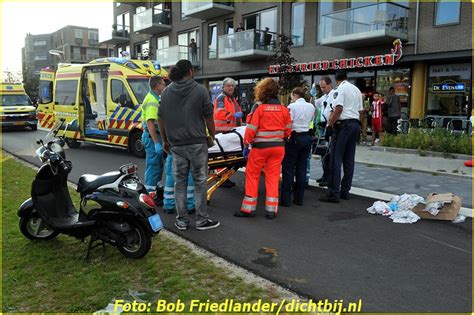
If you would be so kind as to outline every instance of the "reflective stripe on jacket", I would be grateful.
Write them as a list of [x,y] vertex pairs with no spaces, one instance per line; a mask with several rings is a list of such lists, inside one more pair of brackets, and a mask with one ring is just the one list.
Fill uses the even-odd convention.
[[263,148],[280,146],[284,146],[284,139],[288,138],[291,134],[291,128],[292,124],[290,115],[288,109],[275,100],[271,100],[268,104],[260,104],[256,109],[251,118],[248,122],[244,138],[244,144],[252,144],[254,148]]
[[241,126],[241,119],[236,119],[234,115],[237,112],[241,112],[241,109],[236,99],[232,96],[228,96],[222,92],[214,101],[214,120],[216,132],[222,132],[230,130],[238,126]]

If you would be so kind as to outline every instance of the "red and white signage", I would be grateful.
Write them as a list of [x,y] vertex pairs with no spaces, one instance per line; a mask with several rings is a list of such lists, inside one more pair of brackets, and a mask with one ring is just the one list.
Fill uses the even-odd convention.
[[296,73],[331,70],[365,68],[381,66],[391,66],[402,57],[402,44],[400,39],[398,39],[393,42],[394,48],[391,49],[390,53],[382,55],[377,55],[360,57],[346,58],[330,60],[317,61],[305,63],[299,63],[286,66],[286,71],[283,72],[280,65],[273,65],[269,66],[268,73],[271,74],[277,74],[285,72],[290,73]]

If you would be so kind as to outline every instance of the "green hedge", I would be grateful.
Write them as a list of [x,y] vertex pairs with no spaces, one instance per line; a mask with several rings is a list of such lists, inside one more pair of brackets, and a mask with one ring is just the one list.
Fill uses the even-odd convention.
[[452,134],[446,130],[440,128],[432,130],[422,129],[414,129],[412,128],[408,134],[404,134],[394,135],[384,134],[381,144],[382,146],[402,148],[413,149],[417,149],[423,151],[431,151],[447,153],[471,155],[471,137],[466,135],[458,135]]

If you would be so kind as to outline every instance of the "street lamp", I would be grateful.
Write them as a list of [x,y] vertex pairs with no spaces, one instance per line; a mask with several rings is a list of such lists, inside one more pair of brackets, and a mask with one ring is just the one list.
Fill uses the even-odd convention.
[[61,62],[64,62],[64,57],[65,53],[63,51],[57,50],[49,50],[49,54],[57,56],[59,56]]

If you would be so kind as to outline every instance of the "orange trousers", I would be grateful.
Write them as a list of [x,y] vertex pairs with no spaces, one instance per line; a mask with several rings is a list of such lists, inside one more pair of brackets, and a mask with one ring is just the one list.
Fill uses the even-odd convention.
[[285,152],[285,148],[282,146],[279,147],[263,148],[264,149],[254,148],[250,151],[246,167],[246,173],[245,194],[240,211],[247,213],[252,213],[256,211],[260,176],[263,168],[265,168],[265,178],[266,194],[265,211],[276,214],[278,212],[279,194],[279,181],[281,170],[281,165]]

